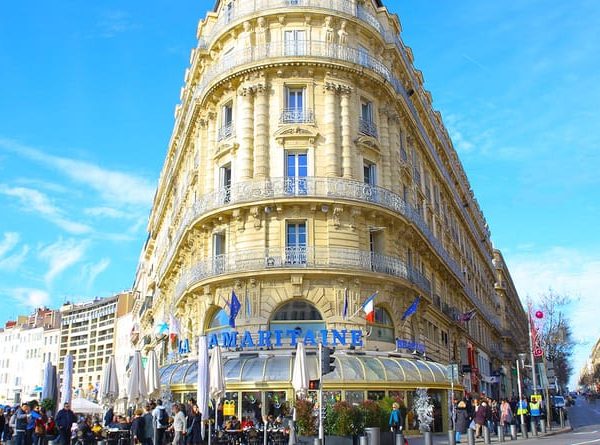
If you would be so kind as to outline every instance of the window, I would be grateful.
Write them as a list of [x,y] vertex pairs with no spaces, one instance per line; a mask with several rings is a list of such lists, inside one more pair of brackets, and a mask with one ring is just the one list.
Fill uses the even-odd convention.
[[375,320],[372,326],[371,333],[368,340],[383,341],[381,342],[395,343],[394,326],[391,318],[388,312],[382,307],[376,306],[375,309]]
[[377,185],[376,184],[376,168],[375,164],[369,162],[365,162],[363,166],[363,175],[364,183],[373,186]]
[[290,194],[303,195],[307,193],[307,152],[287,152],[286,157],[286,180],[285,182],[286,192]]
[[306,264],[306,248],[307,244],[306,235],[306,222],[288,222],[286,229],[286,264],[292,265],[299,264]]
[[359,127],[359,131],[363,134],[374,137],[377,137],[377,129],[373,117],[373,107],[372,102],[366,100],[362,100],[361,105]]
[[286,88],[285,99],[286,105],[281,117],[281,123],[298,123],[313,122],[313,116],[311,111],[306,109],[306,89],[301,87],[297,88]]
[[301,56],[306,55],[306,31],[302,30],[289,30],[285,31],[284,38],[285,45],[284,46],[284,55],[289,56]]
[[226,238],[224,232],[222,232],[213,234],[213,271],[218,274],[225,272],[225,265],[226,261],[225,257],[226,251]]
[[219,128],[218,141],[223,140],[232,137],[233,133],[233,102],[229,102],[222,106],[221,113],[221,127]]
[[226,204],[230,202],[231,194],[231,175],[232,177],[231,168],[231,163],[226,165],[220,168],[219,183],[219,190],[220,188],[219,196],[220,202]]
[[369,49],[362,45],[358,45],[358,51],[359,63],[363,66],[369,66]]
[[326,328],[326,325],[321,314],[315,306],[305,300],[293,300],[286,303],[278,309],[275,312],[271,319],[269,329],[277,329],[285,331],[289,329],[298,331],[301,334],[308,329],[314,330],[316,332]]
[[233,1],[225,5],[224,14],[225,19],[225,23],[228,23],[235,17],[234,12],[234,5]]

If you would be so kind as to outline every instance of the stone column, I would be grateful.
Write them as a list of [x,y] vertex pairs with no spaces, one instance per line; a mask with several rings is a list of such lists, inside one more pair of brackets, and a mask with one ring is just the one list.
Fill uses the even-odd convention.
[[240,133],[240,142],[238,160],[238,168],[239,173],[237,176],[240,181],[246,181],[252,178],[253,168],[253,153],[254,131],[254,118],[253,105],[252,88],[244,87],[238,91],[240,105],[238,114]]
[[341,120],[342,142],[342,159],[343,177],[349,179],[353,179],[353,173],[352,132],[350,109],[350,101],[352,92],[352,88],[348,86],[345,86],[340,89],[341,95]]
[[400,167],[400,162],[402,162],[400,150],[402,142],[401,139],[398,115],[394,111],[387,121],[389,125],[388,130],[390,141],[390,188],[396,193],[402,195],[402,183],[401,179],[402,177]]
[[380,109],[379,115],[380,117],[379,123],[380,129],[381,157],[381,186],[390,189],[391,187],[391,162],[390,139],[388,123],[389,110],[385,109]]
[[[198,178],[202,178],[206,169],[208,164],[207,153],[207,121],[203,118],[199,118],[197,125],[197,130],[194,151],[193,169]],[[204,193],[206,185],[199,179],[194,187],[197,192],[196,200]],[[196,163],[196,156],[198,159],[198,163]]]
[[337,85],[327,82],[325,85],[325,102],[324,125],[324,134],[326,139],[325,148],[325,175],[329,177],[339,176],[338,156],[337,149],[337,141],[336,114],[337,116],[336,101]]
[[204,194],[208,194],[214,190],[214,171],[213,158],[216,151],[216,113],[210,112],[207,116],[207,137],[206,162],[204,166],[205,176]]
[[269,174],[269,87],[264,84],[258,84],[255,90],[254,109],[254,178],[267,178]]

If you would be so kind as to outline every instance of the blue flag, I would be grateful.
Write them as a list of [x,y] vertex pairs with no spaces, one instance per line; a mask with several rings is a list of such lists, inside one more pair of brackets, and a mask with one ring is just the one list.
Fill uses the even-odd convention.
[[348,290],[349,289],[345,288],[344,295],[344,302],[343,307],[342,316],[344,320],[347,320],[348,316],[349,301],[348,300]]
[[232,290],[232,295],[230,305],[229,303],[230,308],[230,312],[229,325],[233,328],[235,328],[235,320],[238,314],[241,307],[241,304],[239,300],[236,295],[234,290]]
[[417,311],[420,300],[420,296],[417,296],[415,300],[413,302],[406,310],[403,315],[401,319],[403,321],[405,320]]

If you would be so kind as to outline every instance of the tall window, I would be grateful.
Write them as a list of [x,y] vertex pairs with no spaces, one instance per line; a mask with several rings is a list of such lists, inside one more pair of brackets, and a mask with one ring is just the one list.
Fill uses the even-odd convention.
[[221,110],[221,126],[219,132],[218,139],[221,140],[229,138],[233,135],[233,102],[229,102],[223,106]]
[[226,238],[224,232],[221,232],[213,234],[213,265],[214,273],[219,274],[225,272],[226,258]]
[[307,183],[306,179],[307,175],[307,152],[287,152],[286,157],[286,192],[290,194],[307,194]]
[[306,222],[288,222],[286,228],[286,264],[306,264],[306,259],[307,236],[306,234]]
[[285,32],[284,37],[285,47],[285,56],[302,56],[306,55],[306,31],[302,30],[289,30]]
[[373,137],[377,137],[377,129],[373,117],[373,105],[371,101],[365,100],[361,100],[361,105],[359,127],[359,131],[364,134]]
[[371,264],[371,270],[380,272],[384,271],[385,263],[381,261],[380,255],[383,250],[383,232],[380,230],[371,230],[369,233],[370,250]]
[[306,109],[305,96],[305,88],[286,88],[286,96],[285,98],[286,106],[282,113],[281,120],[282,123],[295,123],[312,122],[312,114]]
[[365,162],[363,166],[364,179],[364,183],[373,186],[377,185],[376,184],[376,168],[375,164],[369,162]]
[[394,326],[391,318],[387,311],[383,307],[375,306],[375,321],[372,327],[371,333],[368,340],[380,341],[382,342],[395,343]]
[[230,202],[231,194],[231,163],[221,167],[220,170],[219,180],[220,184],[220,198],[221,202],[226,204]]
[[224,15],[225,19],[225,23],[229,23],[234,17],[234,2],[232,1],[225,5]]
[[308,328],[317,332],[326,328],[326,324],[317,308],[305,300],[295,299],[280,307],[274,314],[271,319],[269,329],[273,330],[277,329],[285,332],[289,329],[296,330],[299,334],[303,334]]
[[358,47],[359,63],[363,66],[369,66],[369,50],[365,47],[363,45],[359,45]]

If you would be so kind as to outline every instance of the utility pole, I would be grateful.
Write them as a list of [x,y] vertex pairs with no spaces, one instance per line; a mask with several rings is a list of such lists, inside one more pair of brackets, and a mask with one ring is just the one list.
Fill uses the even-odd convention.
[[537,372],[536,368],[534,350],[532,330],[531,307],[530,307],[528,316],[529,338],[529,349],[532,369],[533,387],[533,391],[534,395],[537,395]]
[[318,436],[320,444],[323,444],[324,433],[323,418],[323,393],[322,395],[323,387],[323,365],[324,367],[323,358],[323,346],[321,341],[318,345],[319,361],[319,389],[318,394],[319,416],[319,425]]

